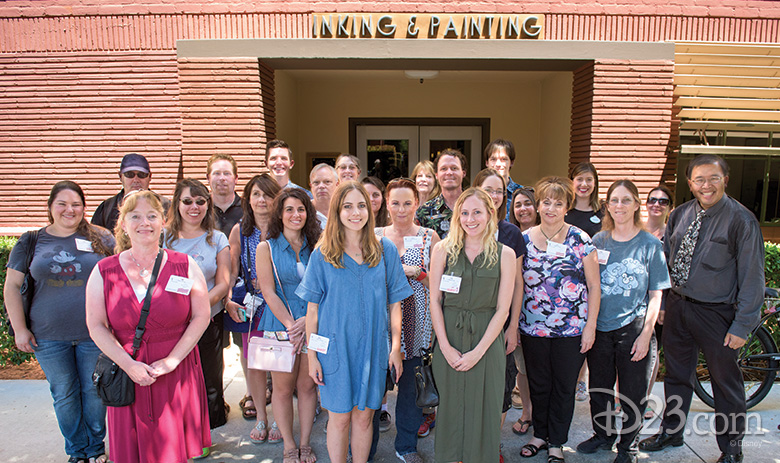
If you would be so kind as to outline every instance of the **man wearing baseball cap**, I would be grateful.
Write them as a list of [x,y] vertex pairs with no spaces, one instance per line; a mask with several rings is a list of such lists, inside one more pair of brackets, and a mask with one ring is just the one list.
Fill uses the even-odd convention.
[[[92,224],[104,227],[109,230],[113,231],[119,216],[119,211],[126,193],[137,190],[148,190],[151,179],[151,173],[149,163],[145,157],[136,153],[129,153],[123,157],[120,166],[119,176],[123,189],[116,195],[103,201],[97,208],[91,220]],[[170,205],[170,200],[160,196],[166,215]]]

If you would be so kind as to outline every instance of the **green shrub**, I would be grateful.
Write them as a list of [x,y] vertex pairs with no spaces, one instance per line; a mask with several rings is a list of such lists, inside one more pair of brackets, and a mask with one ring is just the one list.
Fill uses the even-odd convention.
[[[16,365],[21,364],[34,358],[33,354],[26,353],[21,351],[16,348],[14,338],[9,335],[7,313],[3,308],[0,315],[0,367],[9,364]],[[17,237],[0,237],[0,287],[4,287],[6,274],[6,267],[9,255],[11,250],[17,241]],[[0,292],[0,304],[4,303],[2,291]]]

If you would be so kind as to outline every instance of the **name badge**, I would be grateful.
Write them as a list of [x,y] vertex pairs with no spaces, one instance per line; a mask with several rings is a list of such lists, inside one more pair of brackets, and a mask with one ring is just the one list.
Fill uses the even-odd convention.
[[565,257],[567,248],[563,243],[554,242],[549,240],[547,242],[547,253],[560,258]]
[[595,224],[601,223],[601,219],[595,215],[590,217],[590,221]]
[[261,306],[264,301],[262,297],[254,295],[250,293],[247,293],[243,301],[243,304],[246,309],[249,316],[253,318],[257,308]]
[[419,236],[404,236],[404,248],[409,249],[422,249],[424,246],[423,237]]
[[93,247],[91,242],[87,240],[76,238],[75,241],[76,246],[77,250],[84,252],[94,252]]
[[171,292],[178,294],[185,295],[189,295],[189,294],[194,283],[192,279],[174,275],[175,276],[171,276],[165,289],[166,291]]
[[610,251],[605,250],[597,249],[597,253],[598,263],[602,265],[606,265],[609,259],[610,253]]
[[327,354],[328,349],[329,345],[329,338],[313,333],[310,336],[309,342],[307,347],[309,349],[322,354]]
[[458,294],[461,282],[461,277],[456,276],[452,275],[443,275],[441,279],[439,288],[441,291],[456,294]]

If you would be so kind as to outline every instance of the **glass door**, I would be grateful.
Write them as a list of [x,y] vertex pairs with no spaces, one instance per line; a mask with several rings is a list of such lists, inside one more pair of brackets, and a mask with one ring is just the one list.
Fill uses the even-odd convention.
[[466,157],[468,163],[466,167],[469,179],[473,179],[482,167],[482,126],[423,126],[417,125],[399,126],[362,125],[356,127],[356,154],[364,169],[363,176],[376,176],[386,183],[394,178],[401,177],[408,177],[418,162],[422,160],[433,160],[437,154],[447,148],[459,149]]
[[376,176],[386,184],[392,179],[400,177],[408,177],[419,160],[419,126],[358,126],[356,130],[357,144],[357,155],[364,169],[363,176]]
[[468,178],[472,180],[482,167],[482,128],[478,126],[421,126],[420,131],[420,146],[421,158],[432,160],[443,150],[447,148],[459,149],[466,157],[468,162],[467,169]]

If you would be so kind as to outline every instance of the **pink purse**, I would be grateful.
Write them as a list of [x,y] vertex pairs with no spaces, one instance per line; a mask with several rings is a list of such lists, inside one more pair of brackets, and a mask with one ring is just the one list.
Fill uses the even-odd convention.
[[[295,362],[296,354],[292,343],[288,340],[282,340],[276,339],[275,332],[266,331],[263,336],[254,336],[250,337],[247,349],[247,367],[251,369],[291,373]],[[281,289],[282,287],[272,255],[271,255],[271,259],[273,271]],[[284,303],[288,305],[286,297],[282,288],[282,297],[284,298]],[[272,248],[269,245],[269,254]]]
[[250,338],[247,349],[247,367],[253,369],[268,371],[273,371],[291,373],[293,368],[296,356],[292,343],[288,341],[281,341],[264,337],[255,336]]

